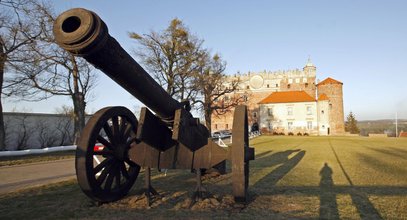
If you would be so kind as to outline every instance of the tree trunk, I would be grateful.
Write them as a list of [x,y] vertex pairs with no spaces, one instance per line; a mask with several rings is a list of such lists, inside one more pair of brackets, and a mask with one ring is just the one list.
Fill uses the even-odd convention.
[[71,60],[74,65],[72,75],[73,73],[73,84],[74,90],[72,96],[73,103],[74,107],[74,144],[77,144],[79,140],[80,135],[85,125],[85,109],[86,105],[85,98],[83,93],[79,91],[79,70],[76,62],[76,58],[72,55],[71,56]]
[[73,93],[72,97],[74,108],[74,144],[77,144],[78,141],[83,129],[85,125],[85,111],[86,103],[84,99],[84,95],[80,92],[78,92],[74,94]]
[[3,84],[4,77],[4,73],[6,58],[7,58],[5,53],[4,52],[3,44],[2,44],[0,40],[0,151],[2,151],[6,150],[5,141],[6,143],[5,137],[6,139],[5,131],[3,113],[2,103],[1,99]]
[[212,111],[210,107],[211,106],[207,106],[204,110],[205,114],[204,112],[205,122],[206,126],[210,134],[212,134],[211,127],[211,117]]

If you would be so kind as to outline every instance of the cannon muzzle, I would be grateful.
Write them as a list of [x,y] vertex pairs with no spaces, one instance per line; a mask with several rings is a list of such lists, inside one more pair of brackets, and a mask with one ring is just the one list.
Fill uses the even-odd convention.
[[181,108],[182,104],[174,99],[142,68],[120,45],[116,40],[109,35],[107,26],[98,15],[93,12],[80,8],[74,8],[59,15],[54,24],[53,30],[56,42],[63,48],[72,54],[83,57],[94,66],[102,71],[108,76],[161,117],[167,119],[173,119],[176,110]]

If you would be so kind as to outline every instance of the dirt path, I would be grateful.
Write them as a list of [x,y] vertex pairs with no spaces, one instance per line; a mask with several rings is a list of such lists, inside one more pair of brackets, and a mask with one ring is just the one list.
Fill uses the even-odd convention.
[[18,190],[57,182],[70,179],[75,178],[75,171],[74,158],[70,159],[66,159],[60,160],[26,164],[21,165],[0,167],[0,194],[4,194],[10,192]]

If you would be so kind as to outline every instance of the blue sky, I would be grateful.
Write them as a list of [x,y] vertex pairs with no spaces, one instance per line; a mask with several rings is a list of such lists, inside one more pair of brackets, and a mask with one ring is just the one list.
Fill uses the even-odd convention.
[[[186,0],[160,1],[156,0],[130,1],[102,1],[98,0],[80,1],[54,0],[56,10],[60,12],[75,7],[82,7],[96,12],[108,25],[110,34],[129,52],[137,46],[127,35],[130,30],[141,34],[156,30],[161,30],[168,26],[170,20],[176,17],[182,20],[194,34],[205,40],[204,46],[220,54],[227,62],[227,73],[270,70],[284,70],[302,68],[310,55],[317,68],[317,78],[322,80],[329,76],[344,83],[344,100],[345,116],[350,111],[354,112],[358,120],[394,118],[397,111],[399,118],[407,118],[407,1],[362,1],[358,0],[348,1],[305,0],[257,1],[220,1],[214,0],[200,1]],[[98,85],[94,92],[94,98],[88,103],[87,112],[94,112],[105,106],[114,105],[124,105],[133,110],[140,105],[135,99],[108,78],[100,74]],[[9,111],[15,108],[19,110],[23,109],[33,112],[53,112],[62,105],[71,105],[69,98],[53,98],[46,101],[33,103],[17,102],[10,100],[4,100],[4,111]]]

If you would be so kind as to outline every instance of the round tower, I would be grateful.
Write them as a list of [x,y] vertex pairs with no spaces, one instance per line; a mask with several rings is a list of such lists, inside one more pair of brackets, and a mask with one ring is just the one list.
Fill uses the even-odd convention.
[[307,80],[303,85],[303,88],[299,89],[305,91],[310,95],[313,97],[315,97],[316,93],[316,82],[315,84],[316,76],[316,67],[311,61],[310,56],[305,66],[303,68],[303,72]]
[[316,74],[316,68],[312,62],[311,61],[310,57],[309,57],[307,62],[305,66],[303,68],[304,73],[305,73],[311,77],[312,76],[314,76],[315,78]]
[[328,78],[317,84],[317,89],[318,97],[324,94],[328,97],[329,103],[329,128],[328,133],[333,135],[342,134],[345,132],[344,121],[343,98],[343,91],[342,89],[343,83],[332,78]]

